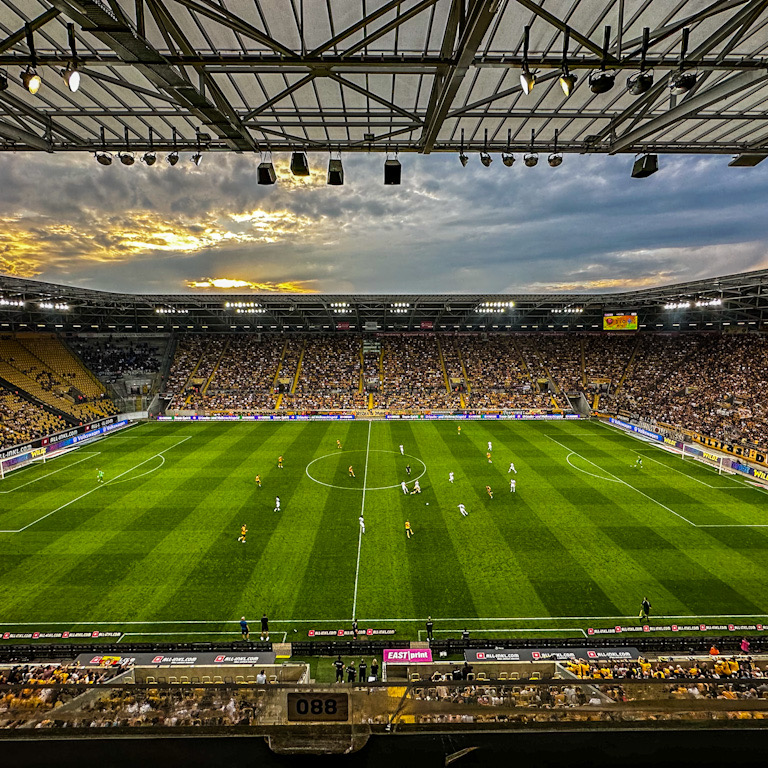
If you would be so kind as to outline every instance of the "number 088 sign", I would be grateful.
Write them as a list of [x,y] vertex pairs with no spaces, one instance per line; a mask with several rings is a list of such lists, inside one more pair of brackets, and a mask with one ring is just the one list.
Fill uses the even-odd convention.
[[348,694],[344,693],[288,693],[287,708],[287,718],[289,722],[330,721],[347,721],[349,716],[348,699]]

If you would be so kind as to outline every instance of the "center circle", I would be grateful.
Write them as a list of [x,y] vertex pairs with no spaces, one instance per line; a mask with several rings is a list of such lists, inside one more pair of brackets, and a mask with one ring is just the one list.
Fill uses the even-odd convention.
[[[426,473],[427,469],[425,463],[419,458],[409,454],[402,454],[398,451],[388,450],[365,450],[364,449],[354,450],[338,451],[324,455],[315,459],[308,464],[305,471],[310,480],[324,486],[343,490],[362,491],[363,487],[355,487],[343,486],[325,482],[316,477],[310,472],[310,468],[316,463],[332,457],[337,457],[346,454],[363,454],[384,453],[400,455],[419,463],[422,467],[421,473],[417,476],[413,478],[409,478],[407,482],[414,482],[421,479]],[[387,490],[401,487],[399,482],[392,485],[382,486],[366,486],[365,491]]]

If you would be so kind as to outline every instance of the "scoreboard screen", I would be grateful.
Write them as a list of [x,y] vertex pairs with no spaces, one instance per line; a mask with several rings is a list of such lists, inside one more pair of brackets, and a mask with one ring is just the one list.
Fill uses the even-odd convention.
[[288,693],[287,701],[289,722],[310,722],[347,721],[349,717],[348,693],[327,693],[309,692],[307,693]]
[[605,315],[603,319],[603,330],[608,331],[634,331],[638,330],[638,321],[637,314],[633,314],[615,315]]

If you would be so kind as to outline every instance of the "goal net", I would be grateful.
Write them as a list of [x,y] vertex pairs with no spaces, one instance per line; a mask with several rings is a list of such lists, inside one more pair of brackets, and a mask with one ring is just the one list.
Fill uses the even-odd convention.
[[40,449],[38,449],[14,456],[0,461],[0,480],[4,479],[10,472],[22,469],[30,466],[34,464],[44,464],[71,452],[81,446],[77,445],[68,447],[49,454],[39,453]]
[[736,471],[731,468],[731,463],[728,457],[685,443],[681,454],[682,458],[697,461],[711,467],[720,474],[726,474],[735,475]]

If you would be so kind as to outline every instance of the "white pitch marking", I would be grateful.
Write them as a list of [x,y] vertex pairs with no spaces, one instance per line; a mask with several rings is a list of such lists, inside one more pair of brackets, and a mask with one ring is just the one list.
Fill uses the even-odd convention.
[[566,458],[567,463],[573,468],[590,476],[594,477],[598,479],[605,480],[612,482],[622,482],[619,480],[614,478],[606,477],[594,474],[576,466],[569,460],[572,455],[579,455],[573,451]]
[[[305,472],[312,481],[324,486],[337,489],[344,490],[358,491],[359,488],[352,486],[342,486],[326,483],[318,480],[309,473],[309,467],[320,460],[345,453],[362,452],[358,450],[349,450],[329,454],[316,458],[307,465]],[[407,454],[402,454],[410,458],[412,458],[420,463],[424,468],[421,474],[414,478],[413,482],[420,479],[425,475],[427,470],[424,462],[417,457]],[[394,485],[388,486],[368,488],[369,491],[384,490],[392,489],[401,487],[399,483]],[[398,454],[396,451],[378,450],[375,449],[369,452],[376,452]],[[365,453],[367,458],[368,452]],[[369,421],[369,424],[373,422]]]
[[[361,550],[362,538],[362,527],[359,528],[357,558],[352,615],[352,620],[355,619],[357,595],[358,590],[359,572]],[[361,517],[364,517],[365,502],[367,483],[367,472],[369,460],[371,428],[372,421],[369,421],[369,425],[366,452],[362,501],[361,512]]]
[[136,469],[160,455],[188,440],[192,436],[187,436],[172,446],[148,458],[118,475],[115,478],[95,487],[81,495],[75,498],[19,529],[13,530],[0,530],[0,534],[5,533],[19,533],[34,525],[59,511],[69,506],[79,500],[89,495],[100,488],[103,488]]
[[127,482],[132,482],[142,477],[153,473],[159,469],[164,465],[165,461],[165,456],[159,455],[161,462],[158,466],[151,469],[138,475],[131,477],[126,478],[122,480],[113,481],[112,485]]
[[91,453],[77,461],[29,481],[12,489],[0,491],[0,493],[5,494],[11,493],[24,487],[64,470],[74,466],[82,462],[99,455],[102,452],[94,452],[96,453]]
[[[585,637],[589,637],[583,628],[563,627],[565,628],[549,628],[508,628],[486,629],[471,629],[472,634],[478,634],[500,632],[518,633],[523,632],[528,633],[579,632]],[[460,630],[456,629],[449,630],[433,630],[433,633],[455,634]],[[418,638],[421,642],[423,635],[426,635],[426,630],[418,630]]]
[[614,475],[603,468],[564,445],[554,438],[550,437],[549,435],[545,435],[547,438],[586,461],[599,470],[608,474],[619,482],[625,485],[666,510],[694,527],[699,527],[682,515],[676,512],[647,494]]

